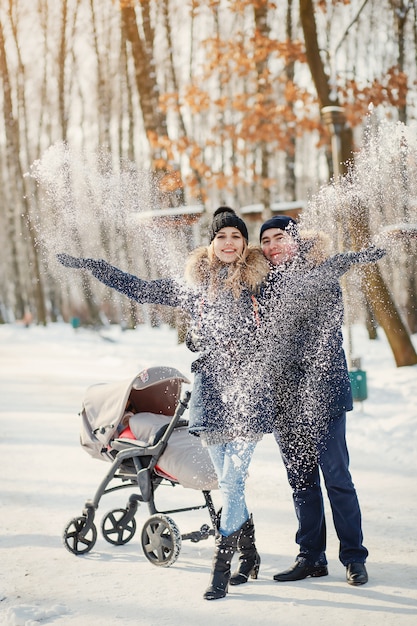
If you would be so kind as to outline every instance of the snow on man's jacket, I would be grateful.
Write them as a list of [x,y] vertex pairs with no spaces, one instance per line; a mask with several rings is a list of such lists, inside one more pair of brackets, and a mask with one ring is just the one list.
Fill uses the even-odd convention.
[[386,252],[372,246],[359,252],[347,252],[327,257],[325,234],[301,233],[300,255],[286,266],[273,268],[263,289],[262,300],[265,326],[273,331],[270,337],[272,348],[268,357],[275,384],[275,392],[277,400],[278,428],[282,436],[300,437],[303,445],[310,439],[316,443],[325,434],[329,420],[352,408],[352,395],[345,354],[342,346],[343,302],[339,279],[353,264],[373,262],[381,258]]

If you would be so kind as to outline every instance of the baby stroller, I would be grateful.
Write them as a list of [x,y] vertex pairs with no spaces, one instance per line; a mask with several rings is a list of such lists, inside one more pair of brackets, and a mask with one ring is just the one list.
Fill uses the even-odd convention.
[[[186,421],[182,417],[187,408],[191,393],[187,391],[181,400],[181,384],[190,382],[180,371],[170,367],[152,367],[141,372],[132,380],[115,383],[93,385],[87,389],[81,413],[82,421],[80,444],[91,456],[108,461],[111,465],[92,499],[86,501],[82,515],[71,520],[64,530],[63,541],[66,548],[75,555],[85,554],[94,547],[97,537],[97,530],[94,523],[95,513],[103,495],[125,488],[134,488],[140,492],[130,495],[126,507],[110,511],[102,520],[101,529],[105,540],[114,545],[124,545],[132,539],[136,531],[135,515],[140,503],[146,503],[150,514],[142,529],[141,542],[144,555],[155,566],[169,567],[176,561],[180,553],[182,540],[199,541],[215,534],[217,517],[210,491],[217,488],[217,479],[207,451],[201,444],[200,439],[189,434]],[[196,489],[203,493],[204,504],[163,511],[157,509],[154,496],[157,488],[164,483]],[[205,524],[198,530],[182,535],[173,519],[168,514],[208,508],[211,526]]]

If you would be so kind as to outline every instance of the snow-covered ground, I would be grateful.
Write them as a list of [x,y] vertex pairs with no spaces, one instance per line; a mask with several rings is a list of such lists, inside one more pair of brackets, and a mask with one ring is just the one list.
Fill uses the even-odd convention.
[[[367,564],[370,580],[366,586],[354,588],[345,583],[345,571],[337,557],[338,546],[327,504],[329,577],[292,583],[274,583],[271,576],[292,563],[297,550],[294,540],[296,522],[287,481],[275,442],[269,435],[257,446],[247,485],[248,501],[253,512],[262,562],[259,579],[231,589],[226,599],[207,603],[201,597],[207,584],[213,547],[213,538],[195,544],[184,540],[178,560],[169,568],[154,567],[144,556],[140,542],[140,530],[149,515],[146,505],[141,505],[136,516],[139,530],[132,541],[121,547],[106,543],[100,531],[101,519],[110,509],[124,507],[130,492],[118,492],[104,497],[97,512],[98,541],[90,553],[74,557],[62,544],[62,531],[71,518],[81,515],[85,500],[93,496],[109,465],[88,456],[78,444],[80,405],[87,385],[128,379],[149,365],[173,365],[188,375],[193,355],[182,345],[177,344],[175,332],[166,327],[122,332],[116,327],[102,334],[61,324],[26,328],[17,324],[0,326],[0,459],[2,480],[0,486],[0,624],[10,626],[31,626],[50,623],[57,626],[162,625],[199,624],[304,626],[350,624],[357,626],[417,624],[417,366],[396,368],[382,330],[378,341],[369,342],[363,327],[353,327],[354,352],[361,356],[368,383],[368,399],[348,416],[348,435],[352,472],[362,507],[365,542],[370,554]],[[157,502],[163,509],[200,502],[200,492],[176,486],[158,489]],[[172,515],[182,533],[197,529],[209,520],[206,510]]]

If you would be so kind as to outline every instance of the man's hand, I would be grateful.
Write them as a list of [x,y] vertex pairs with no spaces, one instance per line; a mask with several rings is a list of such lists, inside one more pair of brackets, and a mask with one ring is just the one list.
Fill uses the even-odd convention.
[[372,245],[356,253],[358,262],[362,263],[366,263],[375,262],[379,260],[386,255],[386,250]]

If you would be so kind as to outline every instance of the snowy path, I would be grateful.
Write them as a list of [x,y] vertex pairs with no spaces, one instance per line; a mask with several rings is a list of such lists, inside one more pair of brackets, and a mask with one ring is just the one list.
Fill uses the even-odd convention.
[[[366,544],[370,552],[368,563],[370,584],[356,589],[346,585],[344,569],[337,559],[337,541],[328,512],[328,553],[330,576],[287,584],[273,583],[273,574],[291,564],[296,553],[294,538],[296,527],[289,489],[273,437],[265,437],[256,450],[248,482],[248,500],[253,511],[262,563],[259,580],[231,590],[225,601],[207,602],[201,598],[207,583],[212,551],[212,539],[196,544],[184,541],[178,561],[170,568],[153,567],[143,556],[138,536],[124,546],[115,547],[107,543],[100,534],[91,554],[75,558],[61,544],[62,529],[72,517],[80,515],[85,500],[93,495],[108,466],[87,456],[78,445],[78,411],[86,387],[92,383],[128,378],[147,365],[172,365],[188,374],[192,355],[176,342],[175,333],[167,328],[108,333],[105,338],[89,331],[75,332],[67,325],[27,329],[13,325],[0,327],[0,449],[1,453],[0,624],[6,626],[32,626],[45,623],[56,626],[165,625],[197,624],[203,626],[218,622],[226,625],[332,626],[343,623],[359,626],[410,626],[417,623],[417,459],[416,448],[417,414],[417,367],[396,369],[384,339],[369,343],[361,328],[355,329],[368,376],[369,399],[350,414],[348,422],[352,472],[362,506]],[[200,493],[177,487],[164,489],[161,505],[178,507],[182,501],[200,500]],[[209,520],[206,511],[175,515],[180,531],[194,530]],[[97,514],[97,526],[108,509],[125,505],[124,494],[106,495]],[[139,530],[149,514],[143,504],[137,515]]]

